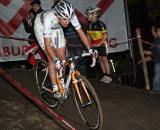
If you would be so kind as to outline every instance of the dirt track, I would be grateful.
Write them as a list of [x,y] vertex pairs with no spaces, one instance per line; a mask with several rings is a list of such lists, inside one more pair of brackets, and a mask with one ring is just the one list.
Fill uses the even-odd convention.
[[[92,81],[99,96],[102,105],[104,116],[104,125],[103,130],[159,130],[160,126],[159,119],[160,121],[160,105],[159,103],[160,95],[150,92],[143,90],[139,90],[132,88],[127,88],[117,85],[113,83],[107,85],[96,81]],[[47,116],[47,112],[27,98],[18,92],[14,87],[4,80],[5,79],[0,78],[0,126],[1,130],[62,130],[68,128],[64,127],[52,117]],[[21,69],[14,69],[10,70],[5,70],[21,84],[35,95],[38,97],[34,82],[33,73],[29,71]],[[73,101],[69,101],[64,104],[64,106],[60,107],[56,112],[63,116],[68,121],[75,127],[79,130],[87,130],[82,121],[80,120],[72,102]]]

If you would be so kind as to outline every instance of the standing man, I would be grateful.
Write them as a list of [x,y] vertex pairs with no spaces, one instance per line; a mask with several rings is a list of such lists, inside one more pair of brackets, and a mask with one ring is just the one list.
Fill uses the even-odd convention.
[[153,86],[153,90],[158,91],[160,92],[160,24],[159,22],[156,26],[155,24],[156,37],[153,42],[154,46],[155,45],[152,49],[154,65],[154,73]]
[[[38,14],[42,12],[44,10],[41,8],[41,4],[40,0],[33,0],[31,3],[31,8],[28,15],[24,20],[23,18],[23,24],[26,32],[31,34],[29,35],[28,39],[31,39],[36,40],[36,38],[34,32],[34,22],[35,18],[37,15]],[[29,44],[32,44],[32,42],[29,42]]]
[[[34,22],[35,18],[37,15],[38,14],[42,12],[44,10],[41,8],[41,4],[40,0],[33,0],[31,3],[31,8],[28,15],[27,15],[25,19],[23,19],[23,24],[26,32],[29,33],[29,37],[28,38],[30,41],[28,41],[29,45],[26,49],[25,52],[25,54],[27,58],[29,65],[28,63],[26,67],[29,69],[33,68],[31,67],[33,66],[37,63],[36,62],[33,52],[36,50],[37,50],[38,47],[36,38],[34,32]],[[38,51],[41,57],[43,57],[43,55],[40,49],[39,51]],[[32,39],[34,41],[31,41]]]
[[[66,39],[67,45],[66,44],[67,48],[67,51],[69,56],[81,56],[81,53],[82,55],[84,48],[85,50],[83,43],[80,38],[77,32],[73,26],[72,24],[68,24],[70,25],[66,28],[63,28],[64,34]],[[76,64],[77,69],[80,70],[80,71],[82,75],[87,75],[87,69],[86,62],[86,58],[84,58],[77,63]],[[84,32],[86,32],[85,27],[86,26],[82,23],[80,23]]]

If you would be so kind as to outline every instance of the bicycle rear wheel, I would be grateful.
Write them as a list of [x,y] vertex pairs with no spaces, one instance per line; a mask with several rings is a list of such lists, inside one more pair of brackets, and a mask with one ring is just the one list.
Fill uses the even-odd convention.
[[[78,87],[84,104],[81,103],[79,99],[78,95],[74,88],[73,89],[74,101],[77,109],[82,119],[87,126],[91,129],[96,130],[100,130],[102,129],[103,121],[103,116],[101,107],[100,102],[96,93],[94,89],[90,83],[84,76],[80,75],[81,76],[76,76],[77,82],[78,80],[77,85]],[[85,92],[84,91],[82,87],[82,83],[85,85],[87,91],[91,99],[91,102],[88,102],[88,99]],[[82,80],[82,82],[81,84],[80,80]]]
[[47,90],[50,90],[48,89],[52,90],[52,85],[49,77],[48,76],[48,72],[47,63],[45,61],[41,60],[36,64],[35,71],[35,76],[36,84],[38,85],[36,85],[39,91],[41,97],[44,103],[53,108],[56,108],[58,105],[59,104],[57,99],[53,97],[53,94]]

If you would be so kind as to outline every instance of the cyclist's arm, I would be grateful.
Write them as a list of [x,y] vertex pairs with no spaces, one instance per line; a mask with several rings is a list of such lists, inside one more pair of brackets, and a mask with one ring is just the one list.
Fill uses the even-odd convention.
[[88,38],[82,29],[78,19],[76,15],[74,14],[71,20],[71,23],[76,30],[81,40],[88,50],[89,48],[90,50],[90,43]]
[[43,29],[44,33],[43,31],[44,39],[45,49],[47,53],[48,56],[49,54],[49,57],[53,59],[55,54],[54,50],[53,49],[50,44],[51,42],[51,18],[50,17],[46,17],[45,15],[44,20],[44,24]]
[[76,29],[77,33],[78,31],[79,36],[86,47],[88,49],[90,49],[90,43],[88,38],[82,29],[82,28]]

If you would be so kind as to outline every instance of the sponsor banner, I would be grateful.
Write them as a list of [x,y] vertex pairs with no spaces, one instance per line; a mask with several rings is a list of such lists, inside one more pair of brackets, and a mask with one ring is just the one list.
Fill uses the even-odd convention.
[[[80,21],[87,24],[87,19],[85,14],[85,10],[90,6],[94,6],[93,7],[97,6],[101,8],[102,10],[102,15],[100,19],[105,23],[108,29],[109,39],[115,38],[118,41],[127,41],[127,34],[126,23],[124,5],[123,0],[93,0],[81,0],[67,0],[72,3],[76,10],[76,14],[77,14]],[[0,27],[1,25],[0,31],[0,35],[3,36],[7,36],[21,38],[28,38],[28,34],[26,33],[22,24],[22,19],[26,17],[30,9],[30,2],[33,0],[0,0]],[[21,60],[25,60],[26,58],[24,55],[24,50],[27,45],[28,47],[28,42],[26,41],[22,41],[10,39],[0,38],[0,61],[10,61]],[[108,48],[109,53],[110,52],[118,52],[123,51],[128,49],[128,44],[121,44],[123,45],[119,45],[115,48]],[[41,0],[43,10],[48,9],[53,5],[53,0]]]

